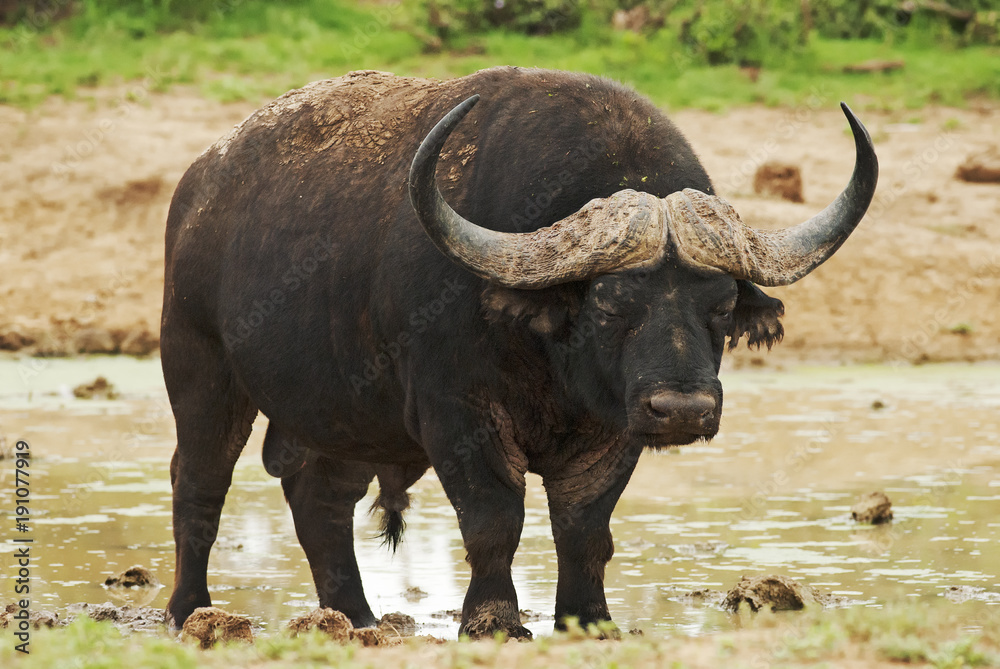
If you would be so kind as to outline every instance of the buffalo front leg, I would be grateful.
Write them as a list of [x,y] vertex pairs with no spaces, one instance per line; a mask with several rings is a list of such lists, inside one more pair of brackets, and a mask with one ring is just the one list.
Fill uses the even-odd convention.
[[576,618],[582,627],[611,620],[604,591],[605,568],[613,555],[614,549],[610,526],[610,517],[638,459],[638,454],[627,453],[606,466],[587,468],[580,476],[569,478],[554,476],[543,477],[549,503],[550,520],[557,553],[558,573],[555,614],[556,629],[565,629],[567,618]]
[[[330,607],[347,615],[356,628],[374,626],[377,621],[366,599],[354,549],[353,517],[356,504],[366,493],[374,474],[372,467],[366,464],[340,461],[321,456],[310,450],[307,454],[305,465],[296,473],[281,480],[284,493],[292,512],[297,537],[307,557],[316,587],[321,608]],[[273,436],[269,426],[269,438]]]
[[475,449],[463,449],[464,438],[453,438],[443,442],[451,447],[431,459],[443,487],[456,511],[472,577],[463,605],[459,634],[475,638],[488,638],[501,631],[511,638],[531,638],[531,632],[521,625],[517,596],[511,576],[511,565],[519,542],[524,520],[524,473],[506,469],[485,430],[479,430],[484,437]]

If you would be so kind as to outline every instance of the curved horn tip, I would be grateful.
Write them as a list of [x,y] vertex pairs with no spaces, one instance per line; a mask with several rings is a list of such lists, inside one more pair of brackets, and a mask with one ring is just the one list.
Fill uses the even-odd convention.
[[474,94],[457,105],[436,124],[421,143],[414,161],[415,166],[418,158],[422,161],[426,160],[430,154],[434,154],[434,159],[436,163],[436,156],[451,133],[477,103],[480,98],[479,94]]
[[420,196],[420,190],[418,186],[422,176],[430,181],[430,188],[436,188],[433,183],[438,156],[444,144],[455,128],[478,102],[480,98],[479,94],[474,94],[457,105],[442,118],[422,140],[411,164],[408,178],[411,203],[419,212],[418,200]]
[[869,133],[866,127],[846,103],[842,101],[840,106],[846,117],[852,130],[852,134],[858,139],[863,139],[868,146],[873,148],[873,144]]
[[463,119],[468,113],[478,102],[480,98],[480,94],[474,94],[457,105],[440,121],[434,129],[435,131],[439,128],[444,131],[448,132]]
[[457,113],[464,117],[467,112],[479,102],[480,96],[478,93],[470,96],[455,107],[449,115],[453,113]]

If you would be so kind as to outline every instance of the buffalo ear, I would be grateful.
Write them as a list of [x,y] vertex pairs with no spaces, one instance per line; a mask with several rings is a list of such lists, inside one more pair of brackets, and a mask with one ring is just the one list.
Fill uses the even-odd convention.
[[732,350],[737,347],[741,338],[746,334],[748,348],[758,348],[764,344],[769,349],[783,338],[784,331],[780,319],[784,314],[784,306],[780,300],[767,295],[751,282],[746,280],[737,280],[738,294],[736,306],[733,313],[733,320],[728,334],[729,340],[728,349]]
[[482,293],[482,302],[487,318],[493,322],[504,321],[522,323],[538,335],[559,337],[568,330],[571,321],[579,311],[580,299],[576,291],[566,284],[538,290],[520,290],[506,288],[490,284]]

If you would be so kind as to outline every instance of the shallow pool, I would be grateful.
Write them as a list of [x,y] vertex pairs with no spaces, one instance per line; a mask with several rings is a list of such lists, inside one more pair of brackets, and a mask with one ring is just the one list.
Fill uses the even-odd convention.
[[[732,627],[731,617],[683,595],[695,589],[729,590],[744,574],[781,573],[841,597],[848,604],[876,606],[907,597],[940,597],[956,585],[975,601],[960,605],[1000,608],[1000,505],[1000,366],[804,368],[788,371],[753,370],[724,373],[726,396],[722,430],[714,441],[643,458],[612,519],[617,551],[606,578],[610,610],[620,626],[653,632],[698,634]],[[146,565],[166,585],[149,604],[162,608],[169,596],[173,565],[168,465],[174,444],[173,427],[157,359],[101,358],[56,360],[7,358],[0,360],[0,439],[26,439],[32,447],[33,573],[36,608],[57,608],[73,603],[114,601],[102,581],[134,564]],[[266,475],[259,460],[264,418],[260,418],[236,471],[209,571],[214,604],[251,617],[268,630],[315,607],[315,591],[277,481]],[[394,557],[374,539],[377,524],[363,513],[372,500],[361,501],[356,522],[358,556],[369,600],[376,615],[399,610],[413,615],[426,633],[453,638],[458,625],[446,611],[460,609],[469,574],[454,514],[433,475],[416,484],[404,542]],[[537,633],[551,632],[557,566],[540,479],[530,476],[524,533],[513,569],[521,607],[540,614],[528,626]],[[895,521],[883,526],[860,526],[851,521],[849,509],[859,493],[883,489],[894,502]],[[76,399],[70,389],[99,375],[109,378],[121,395],[115,400]],[[0,460],[3,499],[0,523],[13,527],[13,462]],[[4,530],[4,570],[12,564],[14,531]],[[13,581],[3,578],[2,600],[13,600]]]

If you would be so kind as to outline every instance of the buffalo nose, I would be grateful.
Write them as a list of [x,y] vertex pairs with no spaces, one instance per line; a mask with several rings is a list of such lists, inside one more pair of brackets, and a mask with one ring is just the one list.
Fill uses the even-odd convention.
[[716,400],[712,395],[703,392],[683,393],[672,391],[660,391],[650,396],[649,403],[654,417],[662,421],[677,422],[689,425],[699,425],[706,426],[713,422],[716,412]]

